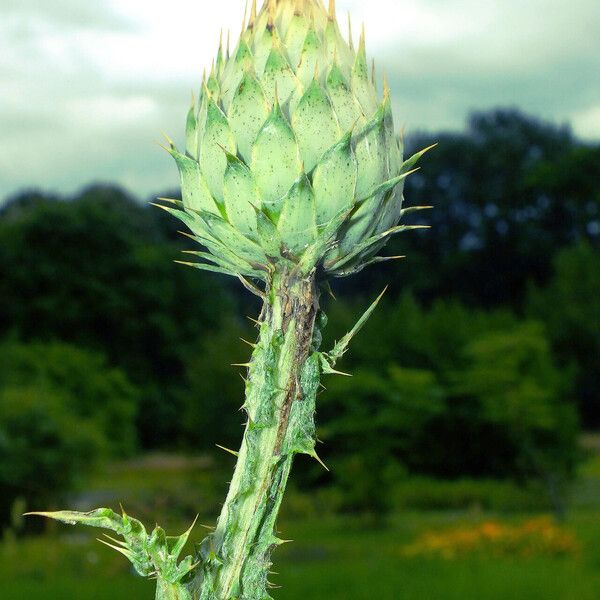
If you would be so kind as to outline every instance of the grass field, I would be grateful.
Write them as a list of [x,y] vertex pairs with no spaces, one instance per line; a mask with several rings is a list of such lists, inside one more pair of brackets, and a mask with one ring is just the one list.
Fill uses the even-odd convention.
[[[398,516],[385,528],[371,531],[361,519],[337,518],[285,523],[281,530],[295,541],[277,552],[275,570],[281,574],[272,578],[282,589],[273,590],[274,598],[284,600],[403,600],[428,599],[451,600],[598,600],[600,596],[600,523],[596,514],[579,511],[572,518],[568,527],[576,532],[582,545],[581,553],[569,557],[491,558],[472,556],[452,560],[403,557],[400,549],[423,529],[438,528],[459,523],[465,527],[483,517],[440,513],[417,513]],[[46,600],[145,600],[153,597],[152,584],[130,576],[126,563],[86,535],[78,534],[74,536],[35,539],[13,546],[6,544],[3,550],[0,587],[0,599],[15,600],[42,598]]]
[[[560,557],[533,554],[529,557],[505,555],[495,556],[476,553],[450,559],[406,556],[403,549],[426,531],[441,531],[457,527],[468,530],[487,520],[517,524],[537,516],[531,512],[493,513],[476,509],[433,511],[403,511],[393,515],[385,525],[374,526],[366,518],[329,515],[299,517],[297,511],[289,511],[280,526],[282,537],[295,540],[276,551],[273,582],[282,587],[271,592],[277,600],[600,600],[600,510],[592,501],[596,478],[600,478],[600,468],[588,464],[579,487],[586,500],[571,510],[564,529],[576,536],[580,550]],[[150,600],[154,595],[153,584],[132,576],[124,559],[95,541],[93,532],[57,526],[51,528],[46,535],[17,542],[7,538],[0,547],[0,599],[5,600]],[[147,477],[122,469],[99,479],[88,493],[94,499],[112,501],[112,494],[133,494],[140,507],[146,497],[163,498],[152,510],[169,512],[169,496],[160,495],[160,489],[181,486],[180,493],[198,478],[206,484],[208,475],[196,475],[191,480],[172,466],[164,466],[159,476],[155,465],[147,465],[156,474]],[[206,501],[213,511],[212,499],[207,496]],[[172,524],[179,529],[183,522]]]

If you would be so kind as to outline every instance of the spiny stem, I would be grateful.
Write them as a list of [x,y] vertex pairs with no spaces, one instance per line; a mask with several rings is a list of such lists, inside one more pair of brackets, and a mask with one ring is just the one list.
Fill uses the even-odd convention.
[[275,524],[295,453],[314,454],[315,437],[314,424],[314,404],[320,376],[319,357],[312,347],[313,335],[318,308],[318,294],[313,275],[303,279],[287,273],[274,275],[266,296],[260,323],[260,335],[250,363],[245,405],[248,421],[231,485],[215,531],[203,544],[204,571],[198,585],[201,600],[228,600],[235,597],[250,600],[263,600],[267,597],[267,580],[271,550],[282,542],[275,537]]
[[184,585],[178,584],[170,584],[159,579],[157,583],[156,600],[193,600],[193,596]]

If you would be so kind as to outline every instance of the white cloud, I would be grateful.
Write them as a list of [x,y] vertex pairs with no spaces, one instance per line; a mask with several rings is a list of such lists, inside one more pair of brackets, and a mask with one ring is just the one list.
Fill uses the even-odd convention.
[[590,140],[598,140],[600,137],[600,103],[583,110],[576,113],[572,116],[572,121],[574,129],[582,138]]
[[[220,28],[232,30],[234,39],[240,32],[244,0],[149,2],[145,0],[2,0],[0,7],[0,188],[2,195],[31,184],[67,192],[95,179],[118,181],[142,194],[163,190],[178,183],[174,167],[154,143],[163,129],[180,142],[191,89],[198,88],[203,68],[209,67],[217,48]],[[577,132],[588,139],[600,139],[600,14],[596,0],[431,0],[400,2],[395,0],[337,0],[341,22],[346,11],[352,10],[356,38],[362,21],[366,22],[368,49],[391,79],[397,125],[409,129],[460,128],[469,110],[511,103],[556,122],[572,121]]]
[[101,95],[87,98],[76,98],[67,102],[66,109],[73,125],[94,128],[107,127],[114,128],[142,121],[147,121],[158,113],[158,107],[156,101],[146,96],[132,96],[126,98],[108,95]]

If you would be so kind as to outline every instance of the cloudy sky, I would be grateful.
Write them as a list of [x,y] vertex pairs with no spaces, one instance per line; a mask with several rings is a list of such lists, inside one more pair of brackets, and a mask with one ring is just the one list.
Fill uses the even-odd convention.
[[[171,0],[164,2],[141,0],[0,0],[0,198],[28,186],[69,193],[90,182],[116,181],[142,197],[176,186],[175,166],[157,144],[163,130],[179,142],[192,90],[198,86],[203,68],[209,65],[215,52],[221,27],[239,32],[244,0]],[[461,129],[469,110],[512,105],[558,123],[570,122],[578,135],[590,140],[600,140],[600,4],[595,0],[338,0],[338,13],[352,12],[356,25],[366,21],[368,49],[391,80],[397,123],[409,130]]]

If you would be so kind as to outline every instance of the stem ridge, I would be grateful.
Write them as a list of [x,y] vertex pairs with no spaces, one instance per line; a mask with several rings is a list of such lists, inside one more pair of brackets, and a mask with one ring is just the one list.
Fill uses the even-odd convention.
[[295,453],[314,454],[315,436],[314,414],[316,394],[320,380],[321,368],[318,353],[312,349],[318,306],[318,294],[314,274],[302,278],[293,274],[274,274],[265,298],[260,323],[259,338],[250,363],[244,408],[249,416],[229,492],[218,521],[216,530],[204,543],[204,572],[200,584],[200,600],[265,600],[269,598],[267,579],[272,549],[284,542],[275,536],[275,525]]

